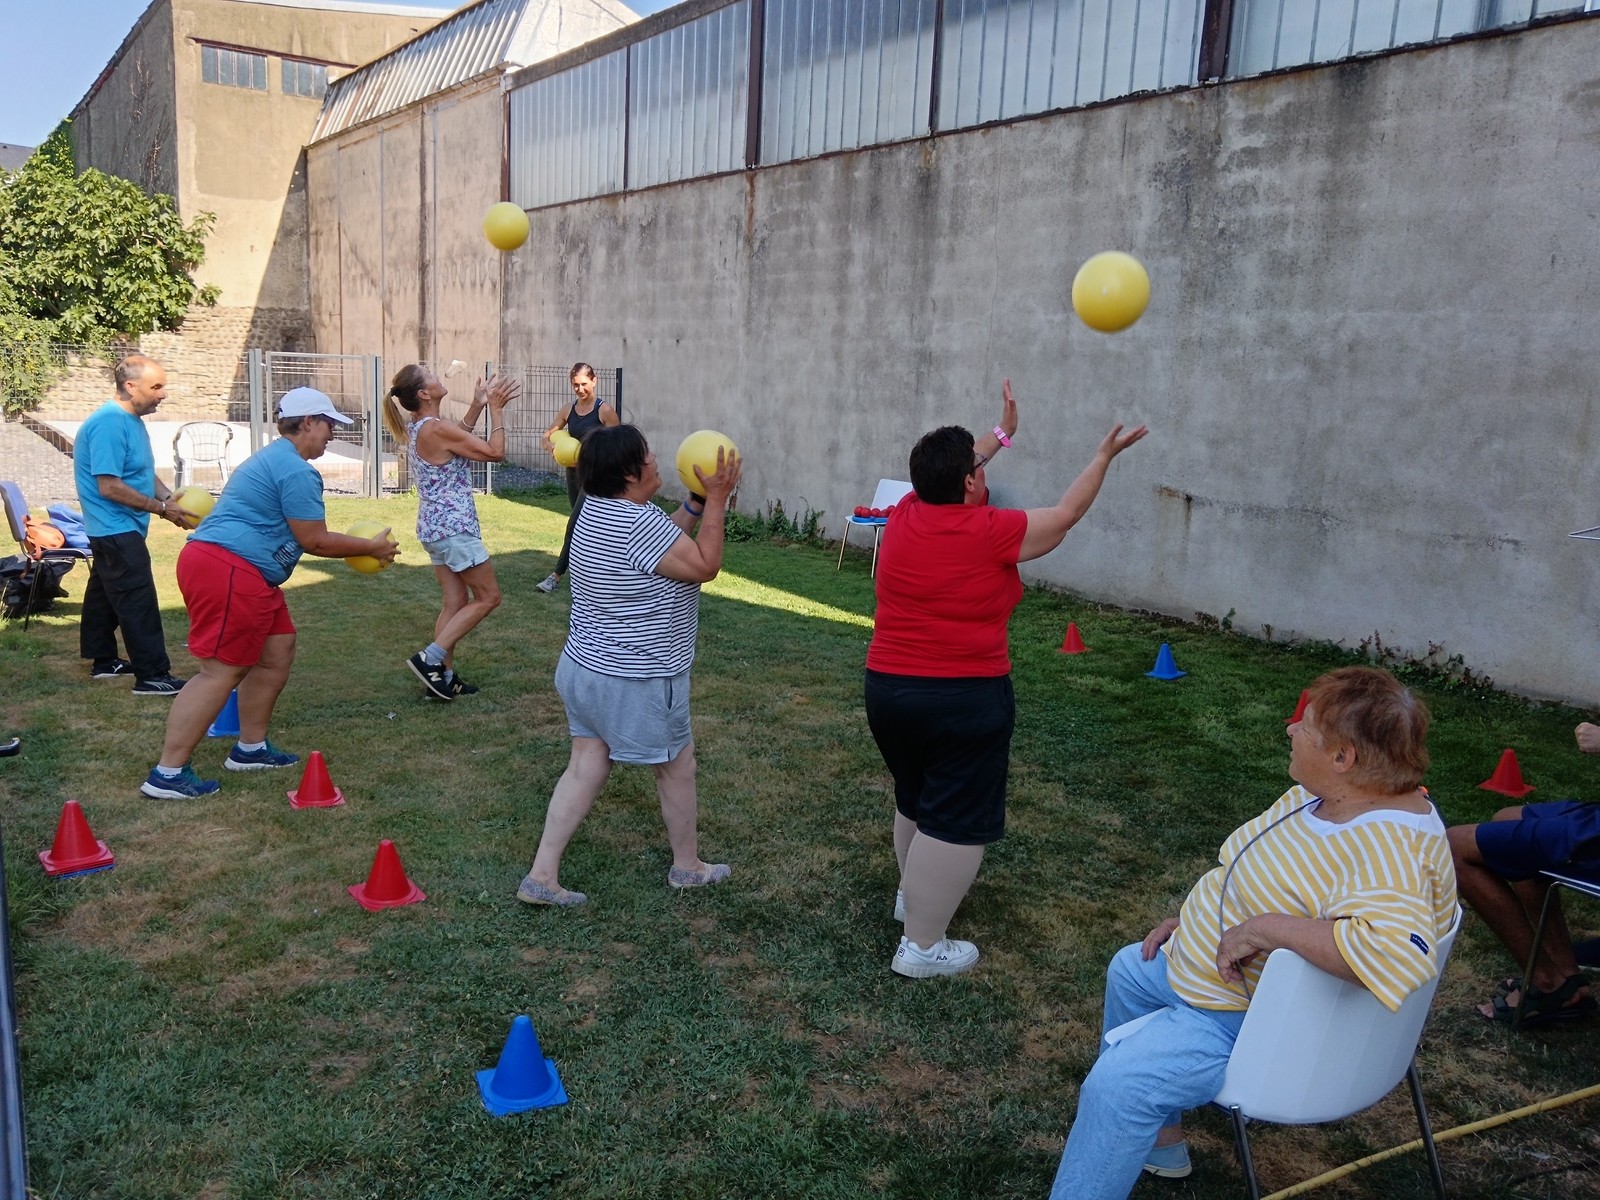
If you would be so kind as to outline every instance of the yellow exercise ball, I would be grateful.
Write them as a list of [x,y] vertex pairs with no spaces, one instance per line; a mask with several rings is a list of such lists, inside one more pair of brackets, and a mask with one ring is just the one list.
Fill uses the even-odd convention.
[[695,475],[693,468],[698,465],[706,476],[714,474],[717,468],[717,452],[720,445],[731,455],[737,452],[737,448],[730,438],[714,430],[701,430],[691,434],[683,440],[677,451],[675,463],[678,476],[691,493],[702,494],[705,486]]
[[[364,574],[375,574],[385,569],[391,564],[374,556],[366,555],[359,555],[346,558],[346,563],[356,572]],[[349,536],[367,539],[376,537],[389,527],[382,522],[372,519],[362,519],[353,524],[347,531]]]
[[519,205],[509,202],[500,202],[490,207],[483,220],[483,231],[488,241],[497,249],[508,252],[516,250],[525,243],[529,235],[530,227],[527,214]]
[[197,485],[188,485],[173,493],[172,499],[183,512],[193,519],[189,525],[191,529],[197,527],[200,523],[213,509],[215,500],[208,490]]
[[1085,262],[1075,276],[1072,288],[1072,301],[1075,311],[1087,326],[1100,332],[1115,333],[1130,327],[1144,313],[1150,298],[1149,278],[1143,265],[1131,255],[1116,250],[1095,254]]
[[557,434],[552,440],[553,447],[552,454],[558,464],[567,468],[575,467],[579,459],[581,448],[580,440],[563,432]]

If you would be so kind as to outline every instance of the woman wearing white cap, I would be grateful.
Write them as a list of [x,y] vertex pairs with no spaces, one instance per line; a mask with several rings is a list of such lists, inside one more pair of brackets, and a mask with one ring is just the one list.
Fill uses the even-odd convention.
[[399,547],[387,529],[369,540],[327,530],[321,476],[309,463],[323,454],[337,426],[352,423],[323,392],[303,387],[287,392],[279,403],[278,438],[249,458],[233,473],[213,511],[186,543],[177,562],[177,578],[190,618],[189,650],[201,666],[173,701],[160,760],[140,789],[147,796],[172,799],[204,796],[220,789],[217,781],[200,779],[189,764],[190,756],[235,689],[238,693],[240,737],[223,766],[242,771],[291,766],[299,757],[275,748],[267,739],[267,727],[294,660],[296,633],[281,588],[304,552],[329,559],[365,555],[392,562]]

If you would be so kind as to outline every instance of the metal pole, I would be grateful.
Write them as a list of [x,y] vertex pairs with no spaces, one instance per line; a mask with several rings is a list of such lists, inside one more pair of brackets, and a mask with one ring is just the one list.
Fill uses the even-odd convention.
[[267,395],[267,375],[264,352],[259,349],[250,349],[248,353],[248,371],[251,453],[259,452],[266,444],[266,416],[269,406]]
[[365,495],[372,499],[382,498],[382,455],[383,435],[382,406],[384,402],[381,357],[374,355],[363,357],[363,371],[367,404],[367,417],[363,447],[365,466]]

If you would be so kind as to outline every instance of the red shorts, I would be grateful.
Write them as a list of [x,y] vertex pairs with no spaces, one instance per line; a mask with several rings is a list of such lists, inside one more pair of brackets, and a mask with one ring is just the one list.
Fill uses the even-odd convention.
[[266,583],[259,570],[243,558],[219,546],[190,539],[183,548],[177,560],[177,580],[190,617],[189,652],[198,659],[215,659],[231,666],[253,666],[258,663],[267,637],[297,633],[281,589]]

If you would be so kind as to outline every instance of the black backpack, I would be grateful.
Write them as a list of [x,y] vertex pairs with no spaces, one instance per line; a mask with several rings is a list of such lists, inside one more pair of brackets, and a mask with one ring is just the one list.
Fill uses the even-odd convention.
[[[0,582],[3,586],[0,597],[0,614],[6,619],[18,619],[44,612],[51,608],[55,600],[68,594],[60,582],[75,562],[70,559],[35,562],[21,555],[16,555],[0,561]],[[34,586],[34,572],[42,572],[36,592]]]

